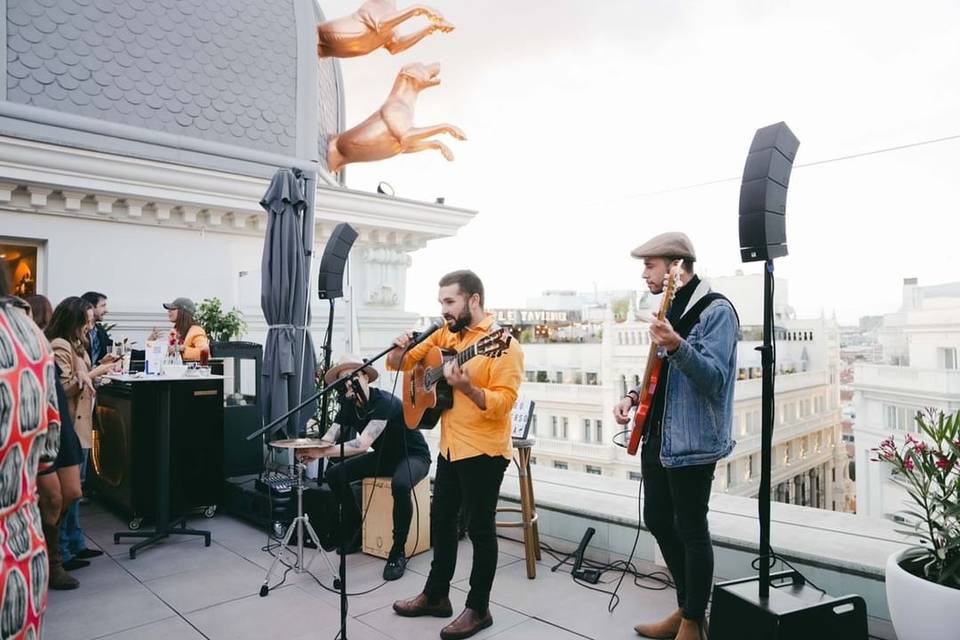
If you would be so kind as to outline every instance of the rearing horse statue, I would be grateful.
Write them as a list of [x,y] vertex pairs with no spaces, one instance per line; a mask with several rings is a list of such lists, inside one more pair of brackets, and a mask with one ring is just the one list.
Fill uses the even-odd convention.
[[[435,31],[450,32],[455,27],[446,21],[438,11],[423,5],[416,5],[397,11],[395,0],[366,0],[357,11],[347,16],[323,22],[317,25],[319,57],[334,57],[343,58],[361,56],[383,47],[392,54],[404,51]],[[394,32],[401,23],[418,16],[425,16],[431,21],[430,25],[409,35],[401,36]]]
[[420,90],[439,84],[440,65],[415,63],[404,66],[399,73],[387,99],[381,108],[360,124],[330,139],[328,146],[327,158],[329,171],[335,172],[348,163],[383,160],[402,153],[411,153],[429,149],[437,149],[448,161],[453,160],[453,155],[449,148],[440,141],[426,139],[436,134],[446,133],[459,140],[466,140],[465,135],[460,129],[450,124],[441,124],[422,128],[412,127],[416,100]]

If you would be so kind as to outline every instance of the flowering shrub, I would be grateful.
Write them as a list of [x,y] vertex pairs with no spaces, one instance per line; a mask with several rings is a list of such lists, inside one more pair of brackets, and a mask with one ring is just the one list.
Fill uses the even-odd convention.
[[894,481],[905,488],[912,502],[909,508],[902,512],[914,528],[901,532],[923,543],[903,562],[903,568],[925,579],[960,589],[960,411],[949,416],[935,409],[929,409],[924,413],[919,411],[915,418],[922,440],[907,433],[901,445],[893,436],[883,441],[874,450],[877,456],[875,460],[892,466]]

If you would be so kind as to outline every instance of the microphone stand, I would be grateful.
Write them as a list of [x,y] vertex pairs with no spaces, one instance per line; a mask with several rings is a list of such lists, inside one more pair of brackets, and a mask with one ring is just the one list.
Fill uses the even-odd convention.
[[[370,358],[366,359],[360,365],[324,387],[316,393],[260,429],[247,436],[247,441],[258,437],[262,434],[272,433],[290,416],[322,396],[325,407],[328,393],[345,384],[360,371],[374,362],[379,360],[395,349],[396,345],[392,345]],[[339,508],[340,514],[339,551],[340,558],[338,579],[334,582],[334,588],[339,590],[340,598],[340,612],[341,624],[339,640],[347,640],[346,630],[347,608],[346,573],[346,537],[341,504]],[[345,457],[345,444],[346,438],[340,433],[340,457],[339,470],[341,487],[347,489],[345,470],[343,464]],[[302,536],[298,539],[302,542]]]

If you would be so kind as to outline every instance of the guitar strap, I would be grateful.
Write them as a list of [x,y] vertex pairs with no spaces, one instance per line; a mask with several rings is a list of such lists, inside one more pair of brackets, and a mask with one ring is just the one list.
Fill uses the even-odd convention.
[[739,317],[734,306],[723,294],[711,291],[701,298],[688,310],[684,314],[674,327],[674,329],[682,338],[686,339],[692,330],[700,320],[700,316],[709,304],[717,300],[726,300],[733,310],[739,327]]

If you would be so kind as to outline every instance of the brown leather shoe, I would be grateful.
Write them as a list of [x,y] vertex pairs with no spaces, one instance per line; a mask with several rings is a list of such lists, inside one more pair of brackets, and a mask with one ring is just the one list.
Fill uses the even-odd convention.
[[79,581],[68,573],[62,565],[50,567],[49,584],[49,589],[56,590],[69,590],[76,589],[79,585]]
[[470,608],[465,608],[463,612],[451,623],[442,629],[439,636],[444,640],[458,640],[471,637],[483,629],[490,627],[494,623],[489,610],[483,615],[479,615],[476,611]]
[[682,611],[678,608],[666,618],[657,622],[644,624],[639,624],[634,627],[637,634],[644,637],[663,640],[673,640],[680,629],[682,620]]
[[678,640],[704,640],[706,637],[706,623],[683,618],[675,638]]
[[452,614],[452,606],[448,597],[446,597],[434,603],[429,602],[427,595],[424,592],[415,597],[407,600],[396,601],[393,605],[394,611],[399,615],[407,617],[431,616],[438,617],[450,617]]

